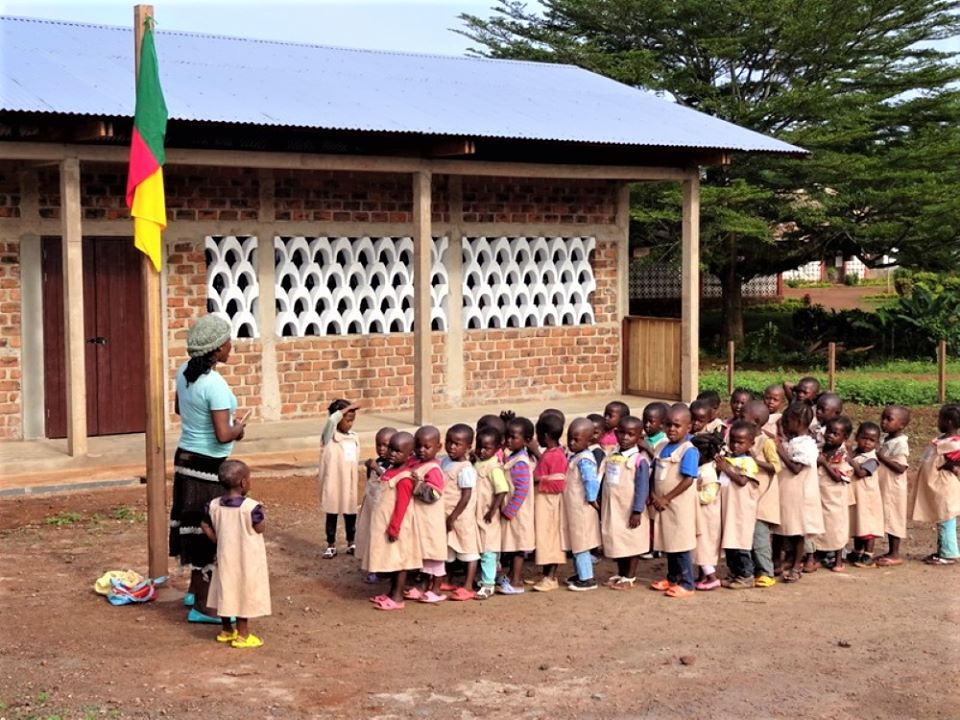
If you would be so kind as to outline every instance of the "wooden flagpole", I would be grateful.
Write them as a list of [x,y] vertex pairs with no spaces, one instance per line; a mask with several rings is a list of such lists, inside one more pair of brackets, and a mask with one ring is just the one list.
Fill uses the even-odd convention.
[[[143,308],[144,316],[146,399],[146,433],[145,445],[149,575],[154,578],[166,575],[168,570],[167,551],[168,521],[166,503],[165,439],[164,374],[161,277],[148,256],[143,253],[141,271],[144,296]],[[135,65],[135,83],[139,76],[140,55],[146,20],[153,17],[153,5],[136,5],[134,9]]]

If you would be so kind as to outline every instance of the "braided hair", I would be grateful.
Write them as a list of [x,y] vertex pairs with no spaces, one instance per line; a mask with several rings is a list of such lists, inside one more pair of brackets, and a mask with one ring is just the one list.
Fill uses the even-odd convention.
[[217,362],[215,356],[219,348],[216,348],[205,354],[189,358],[186,368],[184,370],[184,376],[188,386],[196,381],[202,376],[208,373],[214,367]]
[[691,444],[700,452],[700,464],[702,465],[714,460],[724,447],[724,441],[722,431],[718,431],[711,433],[706,433],[695,435],[691,440]]

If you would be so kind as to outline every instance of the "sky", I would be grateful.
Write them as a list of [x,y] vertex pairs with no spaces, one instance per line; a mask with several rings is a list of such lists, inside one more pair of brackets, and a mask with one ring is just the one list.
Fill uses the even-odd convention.
[[[454,55],[463,55],[471,45],[470,40],[450,30],[461,26],[458,16],[461,12],[488,17],[493,0],[289,0],[255,2],[214,0],[154,0],[154,6],[158,29],[190,31],[254,38],[350,47]],[[114,25],[132,25],[134,1],[130,0],[0,0],[0,14]]]

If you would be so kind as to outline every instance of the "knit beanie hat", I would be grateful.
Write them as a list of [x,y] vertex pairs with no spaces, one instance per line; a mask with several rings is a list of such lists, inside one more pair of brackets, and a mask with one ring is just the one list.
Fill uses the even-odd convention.
[[189,330],[187,338],[187,348],[190,358],[202,356],[218,348],[231,338],[231,323],[216,315],[210,314],[199,318]]

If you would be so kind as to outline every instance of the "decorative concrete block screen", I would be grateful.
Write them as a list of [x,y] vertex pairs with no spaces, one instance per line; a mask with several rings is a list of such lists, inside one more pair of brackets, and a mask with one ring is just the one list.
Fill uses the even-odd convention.
[[799,280],[816,282],[821,280],[821,273],[822,263],[819,261],[814,261],[801,266],[794,270],[784,272],[783,275],[784,280]]
[[[274,237],[276,277],[277,336],[293,337],[411,332],[413,328],[413,240],[409,237],[388,237],[384,238]],[[446,330],[448,284],[445,258],[449,239],[442,237],[433,241],[431,285],[432,303],[431,327],[436,330]]]
[[[633,264],[630,269],[629,283],[630,289],[630,297],[634,299],[669,299],[681,297],[681,274],[679,269],[666,263],[659,263],[651,265]],[[754,278],[743,284],[743,297],[772,297],[777,295],[777,275],[771,275]],[[719,298],[722,294],[720,282],[716,277],[708,274],[702,274],[701,296],[705,298]]]
[[257,236],[206,236],[205,241],[205,251],[207,270],[207,311],[225,318],[231,322],[234,337],[257,338],[259,334],[257,315],[259,292],[259,285],[256,270]]
[[462,241],[463,265],[463,323],[465,329],[514,328],[593,324],[595,318],[589,295],[597,288],[589,256],[595,246],[595,237],[550,238],[502,237],[497,238],[465,237]]

